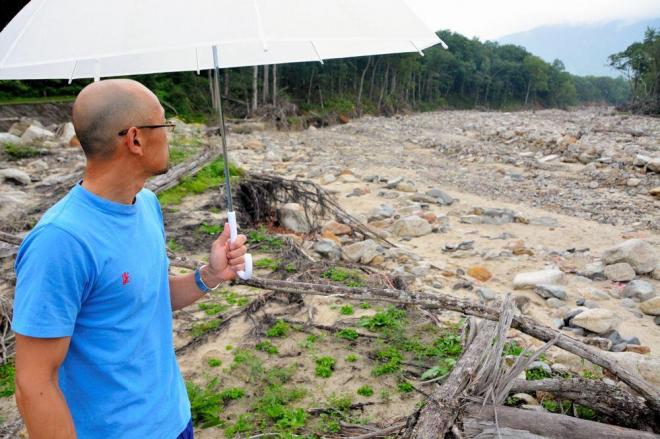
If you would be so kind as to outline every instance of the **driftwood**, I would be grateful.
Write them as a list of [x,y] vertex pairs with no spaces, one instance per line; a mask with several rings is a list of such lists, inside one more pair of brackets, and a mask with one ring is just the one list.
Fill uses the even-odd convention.
[[496,323],[485,321],[478,327],[476,336],[454,367],[444,384],[434,391],[421,412],[412,434],[415,438],[442,438],[447,431],[451,428],[459,412],[461,402],[459,398],[478,368],[484,353],[492,342],[496,332]]
[[464,433],[466,438],[483,437],[478,435],[485,430],[502,427],[530,433],[544,437],[562,439],[566,438],[577,439],[658,439],[659,435],[640,431],[552,413],[526,410],[503,406],[498,406],[494,409],[492,405],[483,406],[476,404],[471,404],[466,409],[463,416]]
[[616,421],[619,425],[643,429],[647,427],[653,431],[660,431],[660,413],[652,411],[646,406],[641,398],[634,396],[618,387],[604,383],[602,381],[579,378],[569,379],[547,379],[530,381],[524,380],[515,380],[511,388],[513,393],[531,393],[540,391],[551,393],[557,398],[570,400],[578,404],[589,407]]
[[17,246],[21,244],[22,240],[23,239],[19,237],[5,232],[0,231],[0,240]]
[[209,162],[213,160],[219,156],[217,148],[206,148],[201,154],[190,160],[179,164],[173,167],[165,174],[157,176],[149,180],[145,185],[146,188],[156,193],[166,190],[178,184],[183,177],[195,174]]
[[[392,289],[354,288],[332,285],[282,281],[259,278],[254,278],[243,283],[254,287],[276,291],[309,295],[331,295],[356,300],[375,301],[384,301],[412,305],[417,305],[429,309],[442,309],[454,311],[491,320],[498,321],[500,317],[498,309],[450,296],[419,292],[410,292]],[[533,337],[546,342],[556,339],[557,346],[607,370],[645,398],[650,408],[656,411],[660,411],[660,391],[638,376],[631,373],[616,362],[602,355],[600,351],[547,326],[541,325],[527,317],[517,315],[513,317],[511,326],[516,329]]]

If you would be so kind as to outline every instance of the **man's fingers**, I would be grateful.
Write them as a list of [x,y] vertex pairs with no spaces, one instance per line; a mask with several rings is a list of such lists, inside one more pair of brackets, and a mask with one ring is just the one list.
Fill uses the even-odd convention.
[[247,241],[247,237],[244,235],[238,235],[236,240],[234,242],[230,243],[230,250],[234,250],[244,245]]
[[230,251],[228,254],[228,259],[232,259],[240,257],[246,254],[248,249],[244,246],[241,247],[235,250]]
[[240,256],[240,257],[230,259],[228,264],[234,268],[236,267],[236,266],[244,264],[245,260],[244,256]]

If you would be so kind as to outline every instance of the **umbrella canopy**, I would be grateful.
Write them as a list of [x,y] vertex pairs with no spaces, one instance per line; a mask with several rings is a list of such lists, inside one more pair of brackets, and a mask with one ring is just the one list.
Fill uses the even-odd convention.
[[191,1],[165,0],[33,0],[0,32],[0,79],[73,79],[209,69],[214,67],[212,47],[217,46],[220,68],[299,62],[358,56],[419,51],[441,42],[434,32],[428,29],[403,0],[197,0]]

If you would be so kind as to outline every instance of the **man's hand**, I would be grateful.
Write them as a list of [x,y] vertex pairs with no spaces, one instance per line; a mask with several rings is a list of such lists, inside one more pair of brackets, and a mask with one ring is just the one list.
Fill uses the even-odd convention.
[[230,228],[226,222],[222,234],[216,239],[212,245],[209,259],[209,263],[202,272],[202,277],[207,286],[213,287],[221,282],[236,279],[238,271],[244,270],[244,255],[248,252],[245,244],[247,240],[246,235],[238,235],[235,243],[230,243]]

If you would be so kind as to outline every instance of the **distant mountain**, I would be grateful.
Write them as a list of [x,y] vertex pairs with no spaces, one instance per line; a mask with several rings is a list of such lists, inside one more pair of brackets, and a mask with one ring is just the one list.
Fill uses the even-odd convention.
[[647,19],[634,22],[617,21],[600,24],[562,25],[553,25],[540,27],[524,32],[517,33],[505,36],[496,40],[501,44],[513,44],[525,47],[529,51],[549,62],[558,59],[562,60],[569,72],[579,75],[618,76],[616,71],[607,66],[607,59],[609,55],[623,50],[635,41],[641,41],[647,27],[660,27],[660,17],[652,19]]

